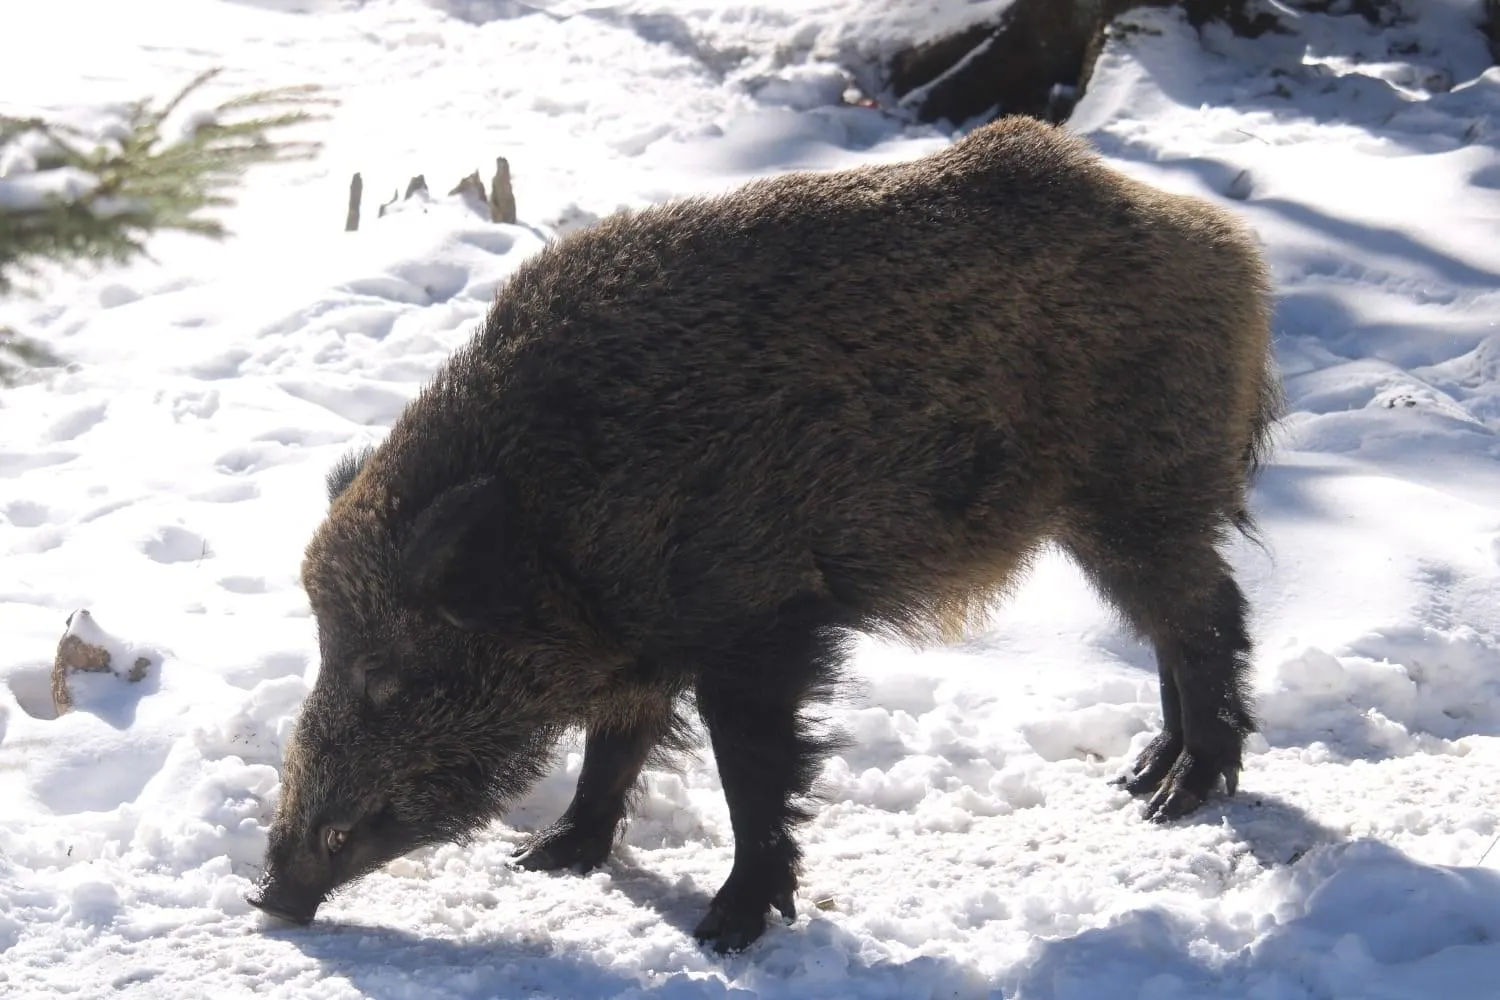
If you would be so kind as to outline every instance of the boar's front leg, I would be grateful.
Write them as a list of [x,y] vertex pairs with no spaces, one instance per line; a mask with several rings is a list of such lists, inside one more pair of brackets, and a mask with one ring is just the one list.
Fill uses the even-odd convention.
[[629,794],[653,749],[669,735],[673,717],[665,706],[658,712],[648,712],[631,721],[608,720],[591,727],[587,735],[582,766],[574,796],[567,810],[552,826],[533,837],[514,858],[517,865],[530,870],[572,870],[585,873],[603,863],[612,848],[616,834],[626,814]]
[[760,637],[739,640],[733,653],[723,656],[700,676],[696,692],[699,712],[707,728],[728,807],[734,840],[734,859],[731,872],[693,933],[719,953],[742,950],[762,935],[772,905],[788,920],[796,919],[794,897],[801,854],[791,827],[809,816],[792,801],[808,792],[824,757],[838,745],[835,740],[812,733],[798,711],[809,698],[829,684],[838,666],[838,638],[822,627],[823,621],[803,609],[803,613],[786,613]]

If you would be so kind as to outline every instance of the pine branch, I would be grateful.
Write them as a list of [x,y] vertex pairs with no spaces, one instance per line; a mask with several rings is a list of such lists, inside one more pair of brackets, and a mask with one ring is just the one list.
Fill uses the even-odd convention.
[[0,387],[11,387],[18,383],[27,371],[34,368],[58,366],[63,363],[61,359],[39,341],[16,332],[8,327],[0,326]]
[[[19,180],[0,178],[0,295],[13,288],[13,274],[35,274],[41,261],[53,261],[67,265],[125,263],[146,254],[145,242],[154,232],[173,230],[217,240],[230,234],[222,222],[206,213],[233,205],[232,191],[247,170],[256,165],[308,159],[320,149],[317,141],[273,139],[273,134],[323,118],[314,107],[333,103],[313,84],[260,90],[224,100],[194,120],[184,137],[169,140],[163,133],[169,120],[191,95],[222,71],[216,67],[199,74],[158,108],[143,99],[125,107],[123,136],[108,142],[75,128],[37,118],[0,117],[0,148],[31,138],[36,169]],[[43,181],[55,189],[41,196],[21,190],[26,181]],[[63,184],[83,178],[91,183]]]

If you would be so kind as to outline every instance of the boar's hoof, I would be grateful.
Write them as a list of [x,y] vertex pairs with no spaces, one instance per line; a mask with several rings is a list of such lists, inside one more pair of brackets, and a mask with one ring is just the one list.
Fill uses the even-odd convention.
[[1144,818],[1154,822],[1165,822],[1183,817],[1198,809],[1214,789],[1222,776],[1228,795],[1236,792],[1240,764],[1235,754],[1202,754],[1182,749],[1180,740],[1163,733],[1153,740],[1137,760],[1130,774],[1115,780],[1133,795],[1152,794],[1144,810]]
[[[724,898],[722,891],[711,905],[708,913],[694,930],[694,936],[699,942],[711,944],[713,951],[720,954],[742,951],[760,937],[766,928],[766,904],[755,905],[742,898]],[[792,892],[786,891],[770,902],[788,922],[795,921],[796,913]]]
[[1165,779],[1182,752],[1181,738],[1163,731],[1153,739],[1135,761],[1128,773],[1114,780],[1114,784],[1124,787],[1131,795],[1136,796],[1154,793]]
[[520,868],[533,871],[571,870],[581,874],[593,870],[605,862],[613,845],[614,828],[612,824],[600,829],[591,829],[564,822],[536,835],[522,849],[512,856],[513,863]]
[[1238,761],[1215,755],[1197,755],[1185,749],[1179,756],[1154,796],[1149,800],[1144,814],[1147,819],[1156,822],[1165,822],[1183,817],[1197,809],[1208,797],[1223,777],[1228,795],[1236,792],[1239,767]]

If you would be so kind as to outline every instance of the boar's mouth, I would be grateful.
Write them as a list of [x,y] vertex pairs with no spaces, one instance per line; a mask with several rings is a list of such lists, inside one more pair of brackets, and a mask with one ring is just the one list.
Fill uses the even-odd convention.
[[310,925],[322,901],[322,896],[317,894],[298,893],[290,889],[282,882],[268,875],[245,896],[246,901],[266,914],[286,922],[301,926]]

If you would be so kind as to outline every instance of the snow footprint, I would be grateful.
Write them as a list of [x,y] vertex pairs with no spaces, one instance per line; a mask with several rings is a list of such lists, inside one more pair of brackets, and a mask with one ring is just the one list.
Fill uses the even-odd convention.
[[17,527],[32,528],[57,523],[50,508],[42,504],[27,500],[16,500],[0,508],[0,518]]
[[18,553],[41,553],[53,550],[62,545],[66,538],[62,525],[66,520],[66,516],[45,505],[27,500],[17,500],[0,508],[0,524],[8,523],[18,528],[29,529],[11,547],[11,551]]
[[444,303],[455,297],[467,287],[470,277],[468,269],[454,263],[439,261],[418,261],[393,269],[390,274],[350,281],[344,286],[344,290],[356,294],[422,306]]
[[[190,495],[189,499],[196,501],[214,503],[228,503],[241,502],[257,498],[260,494],[259,486],[255,482],[247,480],[237,480],[219,484]],[[225,460],[221,456],[220,465]]]
[[191,419],[198,420],[208,420],[217,413],[220,405],[220,396],[218,390],[194,390],[179,392],[167,402],[175,422],[182,423]]
[[168,564],[197,561],[208,557],[211,553],[206,539],[192,531],[176,526],[164,526],[140,544],[142,552],[157,563]]
[[321,406],[353,423],[368,426],[389,426],[410,400],[407,393],[363,382],[339,386],[331,385],[327,381],[311,382],[284,380],[279,383],[281,388],[294,397]]
[[78,457],[78,453],[63,451],[46,451],[44,452],[0,452],[0,478],[16,478],[28,472],[70,462]]
[[43,439],[50,443],[61,443],[71,441],[85,434],[103,421],[108,410],[108,403],[100,401],[77,409],[59,418],[43,435]]
[[291,460],[284,445],[270,442],[257,442],[232,449],[220,455],[214,462],[219,470],[234,475],[249,475]]

